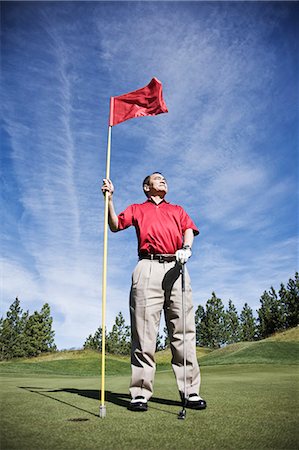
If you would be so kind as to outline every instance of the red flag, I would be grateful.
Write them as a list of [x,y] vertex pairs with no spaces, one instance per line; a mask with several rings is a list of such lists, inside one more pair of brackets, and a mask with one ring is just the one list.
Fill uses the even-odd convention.
[[109,126],[113,126],[132,118],[143,116],[157,115],[159,114],[169,112],[163,99],[162,90],[162,83],[157,78],[153,78],[147,86],[132,92],[116,97],[111,97],[110,104],[110,111]]

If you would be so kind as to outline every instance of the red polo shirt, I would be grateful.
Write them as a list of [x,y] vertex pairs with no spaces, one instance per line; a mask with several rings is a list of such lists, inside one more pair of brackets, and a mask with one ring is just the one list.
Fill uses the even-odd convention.
[[145,254],[150,253],[153,254],[174,254],[178,249],[182,248],[183,240],[183,235],[186,229],[192,229],[195,235],[199,234],[197,227],[181,206],[171,204],[164,200],[158,205],[150,199],[141,204],[134,204],[127,207],[123,212],[118,215],[118,227],[120,231],[133,225],[135,227],[138,240],[138,254]]

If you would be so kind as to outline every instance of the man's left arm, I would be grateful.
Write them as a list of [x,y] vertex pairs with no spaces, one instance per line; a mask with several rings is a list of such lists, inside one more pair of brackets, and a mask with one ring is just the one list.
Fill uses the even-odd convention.
[[193,229],[189,228],[185,230],[183,237],[183,245],[192,248],[193,243],[194,239],[194,233]]

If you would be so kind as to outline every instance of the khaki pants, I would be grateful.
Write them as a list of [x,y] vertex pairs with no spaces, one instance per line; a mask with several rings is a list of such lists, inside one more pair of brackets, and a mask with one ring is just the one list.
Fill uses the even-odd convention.
[[[139,261],[133,273],[130,300],[130,306],[132,337],[132,344],[131,359],[132,375],[130,387],[130,391],[133,398],[140,395],[148,399],[152,396],[154,379],[156,367],[155,360],[156,340],[159,328],[161,313],[164,308],[165,320],[169,335],[172,354],[172,366],[176,379],[179,391],[184,394],[183,322],[182,307],[182,286],[180,272],[180,266],[174,262],[162,262],[144,259]],[[199,393],[200,381],[200,372],[196,356],[195,323],[189,274],[185,267],[185,297],[186,325],[185,343],[186,347],[186,394]]]

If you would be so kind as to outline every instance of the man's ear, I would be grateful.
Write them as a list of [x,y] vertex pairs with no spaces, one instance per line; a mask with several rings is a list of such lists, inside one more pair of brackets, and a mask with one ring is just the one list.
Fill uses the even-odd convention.
[[146,184],[144,184],[143,188],[145,192],[148,192],[150,189],[150,187]]

